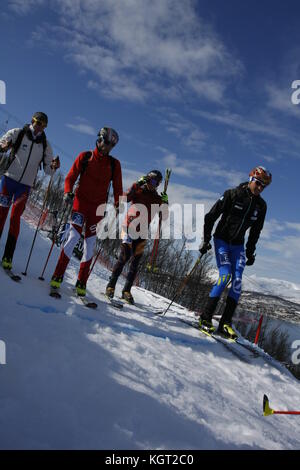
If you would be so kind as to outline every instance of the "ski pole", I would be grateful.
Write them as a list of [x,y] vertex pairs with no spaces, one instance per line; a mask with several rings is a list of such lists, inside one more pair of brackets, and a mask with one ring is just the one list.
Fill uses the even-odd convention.
[[157,314],[159,314],[163,316],[165,315],[173,303],[179,295],[183,290],[187,283],[190,278],[195,271],[201,259],[204,255],[202,254],[196,261],[193,267],[192,268],[185,277],[183,281],[178,289],[175,294],[173,298],[166,309],[162,312],[158,312]]
[[268,416],[274,414],[285,414],[296,415],[300,415],[300,411],[277,411],[272,409],[269,404],[269,400],[267,396],[268,395],[264,395],[263,400],[263,414],[264,416]]
[[27,262],[26,267],[24,272],[22,272],[22,275],[26,276],[27,275],[27,271],[31,257],[33,249],[38,231],[40,224],[41,220],[43,216],[44,211],[48,197],[54,174],[54,172],[53,172],[50,179],[45,195],[41,212],[37,225],[34,236],[30,251]]
[[69,208],[68,204],[66,204],[63,210],[62,216],[59,223],[57,228],[53,236],[52,244],[49,251],[46,261],[41,274],[38,279],[43,281],[45,280],[43,276],[47,266],[56,240],[57,235],[59,232],[60,228],[65,216],[67,209],[69,209]]

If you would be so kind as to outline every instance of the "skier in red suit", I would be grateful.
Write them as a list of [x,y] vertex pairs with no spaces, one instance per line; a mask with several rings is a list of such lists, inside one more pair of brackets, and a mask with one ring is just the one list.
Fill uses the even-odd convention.
[[[96,231],[97,225],[103,217],[103,215],[97,215],[97,210],[100,205],[106,204],[110,183],[112,180],[115,206],[118,210],[119,198],[123,193],[121,167],[120,162],[109,154],[112,149],[117,143],[119,139],[117,132],[113,128],[104,127],[99,131],[95,150],[88,152],[83,152],[79,154],[71,168],[65,180],[64,197],[65,204],[73,202],[71,217],[71,226],[65,243],[62,250],[50,284],[52,288],[59,289],[66,269],[73,252],[73,250],[80,238],[84,226],[85,224],[84,241],[84,250],[76,285],[77,294],[81,296],[85,296],[86,290],[86,285],[92,260],[94,248],[96,240]],[[72,190],[76,181],[80,175],[79,183],[75,193],[74,202]]]
[[121,237],[122,241],[118,260],[113,268],[112,273],[106,288],[106,294],[108,298],[113,298],[117,281],[126,263],[130,260],[130,264],[124,287],[122,293],[122,298],[129,303],[133,304],[134,300],[130,291],[137,273],[139,263],[142,257],[147,240],[149,226],[155,215],[161,210],[162,220],[166,220],[169,214],[168,207],[168,197],[166,193],[158,194],[157,189],[162,180],[162,173],[157,170],[153,170],[146,175],[142,177],[136,182],[131,187],[124,195],[122,199],[131,204],[122,227]]

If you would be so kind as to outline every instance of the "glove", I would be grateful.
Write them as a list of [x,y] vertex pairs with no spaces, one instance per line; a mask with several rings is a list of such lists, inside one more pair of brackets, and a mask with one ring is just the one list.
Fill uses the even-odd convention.
[[3,142],[0,146],[0,152],[3,153],[7,151],[10,147],[11,146],[11,142],[8,142],[7,141]]
[[162,203],[164,203],[168,204],[168,197],[167,193],[163,192],[162,191],[161,196]]
[[119,215],[119,204],[115,204],[114,206],[115,210],[115,215],[117,219]]
[[63,197],[64,204],[67,205],[71,204],[73,202],[74,194],[71,192],[67,192],[69,193],[65,193]]
[[59,168],[60,168],[60,163],[59,156],[57,156],[57,157],[53,159],[51,163],[50,168],[55,171]]
[[141,186],[146,183],[147,183],[147,178],[146,176],[142,176],[137,182],[138,185]]
[[211,242],[208,242],[204,241],[199,249],[200,253],[203,255],[207,253],[212,247],[210,243]]
[[253,265],[255,261],[255,254],[252,252],[247,252],[246,250],[246,259],[247,257],[246,265],[249,266]]

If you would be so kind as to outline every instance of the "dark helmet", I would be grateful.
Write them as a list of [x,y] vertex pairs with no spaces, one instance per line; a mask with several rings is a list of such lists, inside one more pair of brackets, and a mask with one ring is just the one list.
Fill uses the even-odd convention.
[[47,126],[48,124],[48,117],[45,113],[41,112],[35,112],[32,117],[32,119],[36,120],[41,122]]
[[258,180],[265,186],[269,185],[272,181],[272,175],[265,167],[261,166],[258,166],[253,169],[252,169],[250,173],[249,172],[250,181],[252,181],[252,177],[253,178]]
[[112,128],[106,127],[102,127],[98,133],[98,138],[97,142],[101,142],[102,140],[106,145],[110,145],[112,144],[114,146],[118,143],[119,139],[118,133]]
[[163,177],[160,171],[158,170],[151,170],[147,175],[147,179],[151,184],[153,186],[158,187],[161,182],[163,178]]

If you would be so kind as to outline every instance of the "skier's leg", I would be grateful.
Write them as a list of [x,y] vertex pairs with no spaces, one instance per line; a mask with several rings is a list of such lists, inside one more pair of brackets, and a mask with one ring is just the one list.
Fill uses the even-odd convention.
[[76,289],[78,295],[84,296],[86,292],[86,285],[89,275],[90,271],[90,267],[93,259],[94,251],[96,240],[96,236],[97,226],[103,218],[103,216],[97,216],[95,211],[92,209],[86,213],[85,231],[84,242],[83,255],[81,260],[79,272],[78,277],[76,284]]
[[140,261],[143,255],[144,249],[146,244],[146,240],[139,239],[133,241],[132,251],[133,251],[132,259],[131,260],[129,270],[123,290],[122,297],[130,303],[134,303],[132,295],[130,291],[135,279]]
[[109,281],[106,287],[106,295],[112,298],[114,296],[115,286],[119,277],[122,272],[123,268],[130,258],[132,254],[132,238],[128,235],[126,227],[122,227],[121,236],[122,242],[120,246],[119,254],[118,259],[112,270],[111,277],[110,275]]
[[130,258],[132,254],[132,248],[131,243],[123,242],[122,242],[120,247],[119,256],[117,261],[113,268],[109,281],[106,287],[106,293],[109,297],[113,297],[115,289],[115,286],[119,277],[122,272],[123,268]]
[[214,239],[216,260],[217,266],[219,270],[219,275],[218,279],[216,283],[213,287],[208,298],[201,315],[199,322],[200,327],[205,327],[209,329],[209,330],[213,330],[212,319],[214,313],[216,309],[217,305],[222,293],[229,282],[231,277],[231,272],[232,268],[230,259],[229,254],[229,245],[222,240]]
[[2,234],[3,230],[11,204],[13,194],[10,194],[7,187],[6,182],[7,177],[3,176],[0,180],[0,239]]
[[230,256],[232,267],[233,265],[232,283],[231,287],[229,291],[224,312],[220,321],[220,328],[225,324],[231,325],[233,316],[239,300],[241,294],[242,284],[242,277],[245,266],[246,257],[243,245],[231,247]]
[[74,249],[77,243],[80,238],[84,221],[84,215],[80,213],[73,211],[71,217],[71,225],[67,237],[62,249],[54,272],[52,277],[51,284],[52,287],[58,287],[62,281],[65,272],[72,255]]
[[96,242],[96,235],[94,235],[87,237],[85,235],[84,242],[83,255],[81,260],[79,273],[78,276],[78,280],[82,285],[86,285],[87,280],[88,278],[90,267],[93,257],[95,244]]
[[11,264],[20,230],[20,219],[25,209],[29,194],[30,188],[24,185],[18,185],[15,190],[14,199],[11,212],[9,230],[8,234],[5,248],[3,256],[3,261],[5,264],[5,260]]

